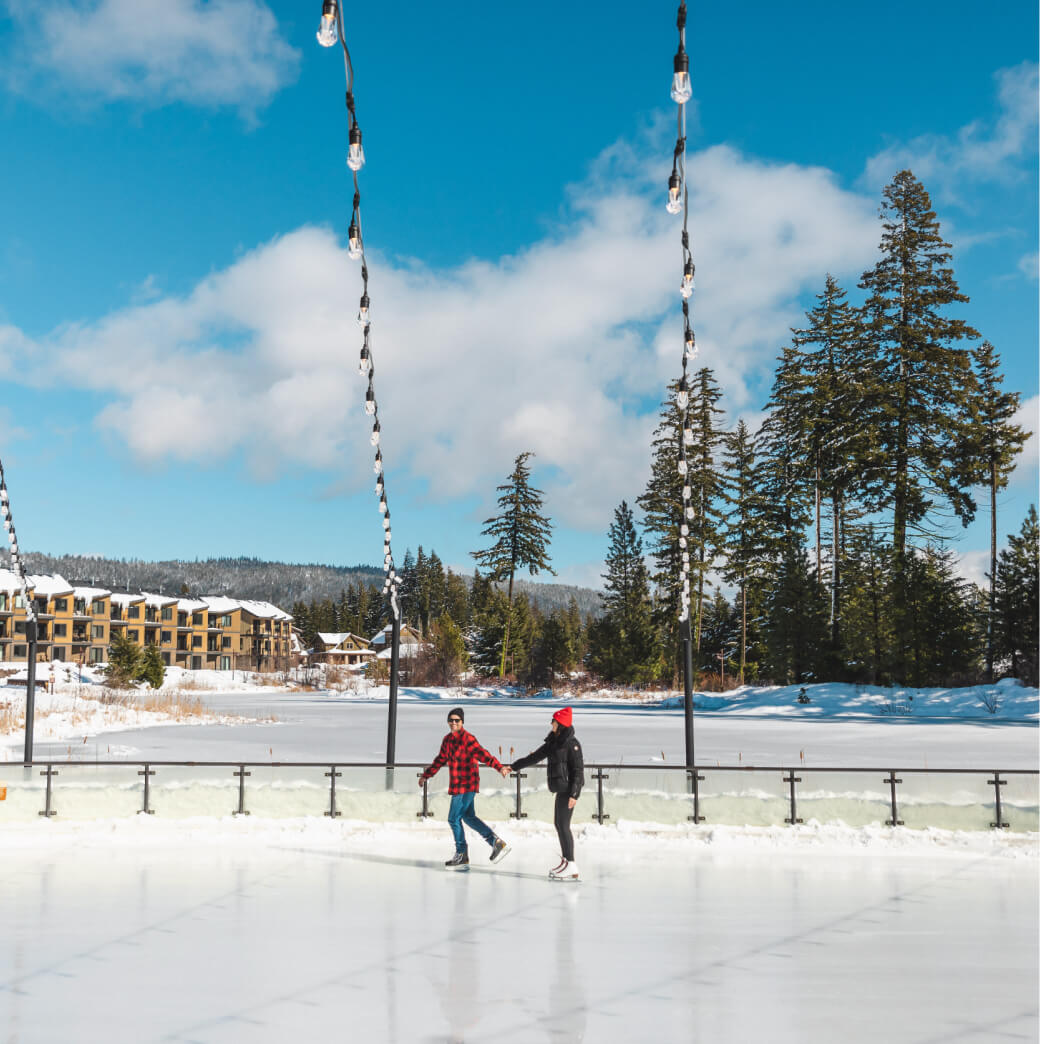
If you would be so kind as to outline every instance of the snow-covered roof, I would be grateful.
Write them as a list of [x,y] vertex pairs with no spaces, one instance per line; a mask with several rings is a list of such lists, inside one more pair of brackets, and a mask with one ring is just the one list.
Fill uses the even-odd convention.
[[351,650],[354,651],[369,651],[367,648],[368,644],[367,640],[350,632],[342,632],[326,633],[320,632],[316,635],[325,646],[337,646],[350,639],[354,639],[365,647],[361,650]]
[[0,592],[10,593],[12,594],[20,592],[21,588],[21,584],[17,575],[11,570],[0,568]]
[[97,588],[80,586],[75,586],[73,590],[75,598],[90,601],[106,597],[111,594],[110,590]]
[[266,619],[285,620],[291,619],[291,615],[269,602],[256,600],[240,600],[241,607],[255,617]]
[[143,593],[146,605],[153,608],[161,608],[176,605],[179,599],[157,594],[149,593]]
[[[421,643],[421,637],[416,629],[404,623],[401,628],[401,645],[412,645]],[[375,647],[389,646],[392,632],[392,624],[388,624],[368,641]]]
[[203,600],[211,612],[220,613],[229,613],[241,608],[239,601],[223,596],[203,596]]
[[189,613],[193,613],[207,609],[207,603],[201,600],[186,598],[178,598],[178,610]]
[[73,587],[58,574],[53,575],[31,575],[27,577],[28,586],[34,589],[36,597],[43,597],[50,598],[63,595],[73,595]]
[[145,596],[142,594],[134,594],[127,592],[113,592],[111,596],[111,601],[118,606],[125,607],[132,604],[138,604],[145,601]]

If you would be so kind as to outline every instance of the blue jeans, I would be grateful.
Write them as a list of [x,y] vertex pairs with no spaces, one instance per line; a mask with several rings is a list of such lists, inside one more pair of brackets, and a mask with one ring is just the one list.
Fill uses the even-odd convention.
[[474,809],[475,792],[469,792],[462,794],[452,795],[448,817],[448,821],[450,825],[455,839],[456,851],[460,853],[467,852],[467,844],[463,829],[464,823],[479,834],[489,845],[493,846],[496,838],[490,827],[476,816]]

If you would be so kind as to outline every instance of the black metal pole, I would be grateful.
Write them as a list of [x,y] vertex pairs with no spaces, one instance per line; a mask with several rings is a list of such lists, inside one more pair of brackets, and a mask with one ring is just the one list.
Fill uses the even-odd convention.
[[398,684],[401,623],[399,615],[394,614],[392,626],[389,689],[388,724],[386,757],[387,771],[387,789],[392,788],[392,769],[395,763]]
[[31,766],[33,759],[33,747],[35,691],[36,660],[38,636],[37,621],[33,619],[26,619],[26,631],[28,654],[26,692],[24,756],[23,763],[25,767]]
[[684,665],[684,714],[686,767],[690,769],[694,768],[695,762],[693,702],[693,665],[691,621],[688,614],[683,627]]

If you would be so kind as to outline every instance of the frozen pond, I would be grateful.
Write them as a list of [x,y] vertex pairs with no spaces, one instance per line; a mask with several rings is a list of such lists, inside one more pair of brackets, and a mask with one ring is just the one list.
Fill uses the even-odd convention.
[[[910,768],[1036,768],[1038,758],[1037,722],[922,721],[901,717],[832,719],[750,716],[700,712],[695,721],[696,758],[699,764],[876,766]],[[124,755],[135,759],[178,760],[383,761],[386,751],[387,703],[334,695],[275,692],[198,693],[215,710],[257,717],[275,716],[276,723],[227,726],[173,726],[106,733],[83,742],[38,743],[37,759]],[[684,753],[682,710],[583,702],[575,704],[575,725],[588,761],[640,763],[663,760],[682,764]],[[541,742],[558,701],[465,699],[466,725],[493,754],[526,753]],[[447,701],[408,698],[399,703],[396,754],[399,762],[429,762],[446,730]]]
[[502,867],[455,874],[440,869],[452,846],[445,825],[340,833],[328,822],[294,833],[240,820],[177,829],[138,818],[121,827],[75,829],[40,823],[6,850],[0,913],[5,929],[0,956],[0,1024],[6,1044],[148,1040],[201,1044],[319,1040],[422,1041],[795,1042],[841,1040],[847,1044],[1037,1040],[1037,894],[1035,857],[923,847],[834,850],[825,846],[678,844],[645,838],[581,839],[578,854],[587,879],[578,885],[551,883],[542,876],[557,854],[547,831],[518,839]]

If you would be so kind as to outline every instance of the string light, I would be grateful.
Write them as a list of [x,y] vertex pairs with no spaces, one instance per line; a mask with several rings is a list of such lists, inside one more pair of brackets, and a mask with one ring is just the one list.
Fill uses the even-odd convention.
[[34,602],[29,598],[29,587],[24,569],[10,506],[10,498],[6,483],[2,461],[0,461],[0,519],[8,541],[8,549],[12,571],[18,580],[26,613],[27,621],[35,622],[37,618]]
[[364,413],[374,419],[369,442],[375,449],[373,468],[376,479],[375,487],[384,533],[383,551],[384,579],[383,592],[389,599],[394,620],[399,621],[401,616],[398,595],[401,580],[395,570],[391,545],[390,514],[386,496],[383,459],[381,447],[381,428],[374,382],[375,368],[372,350],[371,325],[371,304],[368,292],[369,273],[365,253],[361,213],[361,200],[358,174],[366,160],[353,92],[354,76],[351,58],[345,39],[342,11],[337,0],[323,0],[322,16],[317,38],[321,46],[332,47],[338,40],[343,51],[346,82],[345,100],[348,116],[348,149],[346,163],[352,174],[354,192],[348,234],[348,257],[361,262],[362,293],[359,302],[357,321],[364,333],[357,372],[368,381],[364,402]]
[[668,199],[666,209],[673,214],[683,213],[682,242],[682,280],[680,285],[684,338],[681,376],[675,395],[681,433],[678,443],[677,471],[682,480],[682,510],[679,539],[680,559],[681,603],[679,611],[679,623],[688,623],[690,615],[690,586],[689,523],[694,520],[694,509],[691,502],[692,490],[688,477],[687,447],[693,445],[693,432],[688,418],[689,396],[688,363],[698,352],[690,311],[690,300],[693,294],[695,270],[688,232],[689,205],[685,166],[686,134],[686,104],[692,95],[688,56],[685,47],[686,5],[684,1],[679,5],[676,23],[678,31],[678,49],[674,58],[671,97],[678,104],[677,137],[673,152],[673,166],[668,182]]

